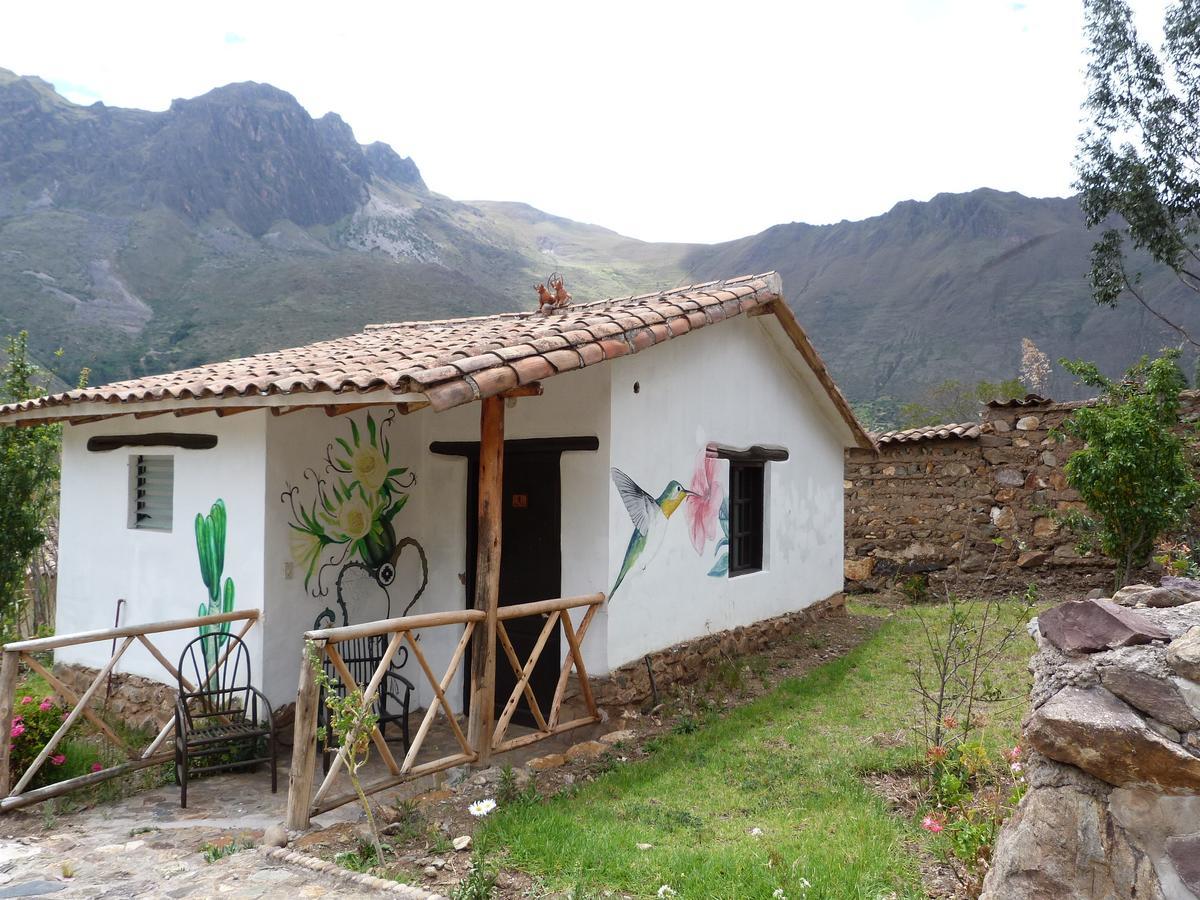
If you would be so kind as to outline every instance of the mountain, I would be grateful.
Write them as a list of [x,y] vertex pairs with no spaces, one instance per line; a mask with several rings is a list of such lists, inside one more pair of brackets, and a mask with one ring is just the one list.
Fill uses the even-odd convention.
[[[159,371],[347,333],[369,322],[487,313],[535,306],[533,285],[559,270],[577,299],[590,299],[769,269],[780,270],[790,301],[844,389],[854,399],[913,396],[924,386],[955,376],[969,382],[1015,375],[1021,337],[1030,336],[1051,356],[1088,356],[1115,369],[1173,339],[1171,333],[1132,301],[1115,311],[1091,305],[1084,276],[1091,241],[1073,199],[1035,199],[987,190],[902,203],[875,219],[824,226],[781,224],[752,237],[716,245],[646,243],[514,203],[456,201],[429,190],[414,162],[381,143],[359,145],[350,126],[333,112],[314,120],[291,95],[267,84],[230,84],[155,112],[70,103],[44,81],[0,70],[0,333],[25,328],[37,357],[69,382],[83,365],[93,367],[93,382]],[[1147,281],[1148,292],[1165,311],[1200,331],[1186,293],[1162,274]],[[1071,384],[1060,378],[1052,392],[1070,397]]]

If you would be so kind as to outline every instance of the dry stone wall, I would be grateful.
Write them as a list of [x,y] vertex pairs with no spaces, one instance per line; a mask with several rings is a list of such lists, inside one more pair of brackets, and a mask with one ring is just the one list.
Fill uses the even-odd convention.
[[[128,673],[114,673],[110,683],[101,688],[93,698],[92,707],[109,712],[128,726],[147,731],[157,731],[174,718],[176,687]],[[54,667],[55,675],[78,695],[82,695],[91,684],[98,671],[94,668],[72,664],[59,664]]]
[[[934,586],[950,581],[961,587],[988,584],[997,589],[1019,589],[1033,581],[1052,594],[1068,589],[1108,587],[1112,576],[1112,563],[1100,557],[1078,555],[1074,537],[1059,527],[1052,513],[1084,508],[1077,493],[1068,487],[1062,468],[1076,444],[1050,436],[1080,403],[1039,402],[989,406],[973,437],[964,439],[944,430],[913,440],[882,442],[877,451],[854,449],[847,452],[844,489],[847,589],[880,589],[914,573],[927,573]],[[1185,417],[1194,418],[1200,411],[1200,395],[1190,391],[1185,397]]]
[[1029,751],[1026,773],[1029,788],[1013,817],[1000,832],[982,896],[986,900],[1041,900],[1045,898],[1100,897],[1116,900],[1197,900],[1200,896],[1200,682],[1200,582],[1168,578],[1158,587],[1134,584],[1109,599],[1073,600],[1045,612],[1037,620],[1038,651],[1032,661],[1031,709],[1023,724]]

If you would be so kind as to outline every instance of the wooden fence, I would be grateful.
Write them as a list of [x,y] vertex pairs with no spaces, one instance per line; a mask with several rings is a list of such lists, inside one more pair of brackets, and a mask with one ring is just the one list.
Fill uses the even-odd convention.
[[[13,785],[10,769],[10,741],[0,739],[0,812],[5,812],[141,769],[173,760],[173,749],[164,749],[175,728],[172,718],[145,748],[133,748],[90,705],[126,651],[135,641],[141,643],[177,684],[180,673],[148,636],[175,631],[193,631],[204,625],[210,626],[240,621],[245,623],[235,636],[242,638],[259,620],[259,611],[254,609],[194,618],[127,626],[20,641],[4,645],[0,668],[0,734],[11,733],[21,666],[40,675],[72,707],[55,733]],[[96,771],[41,787],[28,789],[32,780],[70,730],[84,718],[126,756],[125,761]],[[54,674],[51,668],[38,659],[36,655],[66,647],[93,643],[112,643],[109,659],[82,694],[77,693]],[[229,651],[229,645],[210,671],[215,671]]]
[[[582,641],[605,595],[595,594],[579,597],[548,600],[498,608],[495,635],[518,679],[493,729],[484,729],[475,746],[468,740],[445,693],[462,665],[472,640],[487,639],[487,614],[482,610],[465,610],[412,616],[307,632],[297,698],[292,764],[289,779],[288,828],[307,829],[311,817],[356,799],[354,792],[332,793],[345,762],[345,748],[340,749],[314,796],[317,749],[317,716],[320,692],[306,644],[310,641],[319,656],[326,655],[350,691],[359,687],[338,651],[338,643],[370,636],[388,636],[389,645],[363,693],[366,703],[374,698],[395,654],[405,643],[425,675],[434,695],[403,759],[397,762],[376,726],[372,740],[390,774],[363,788],[368,795],[425,775],[485,759],[493,752],[503,752],[600,720],[582,656]],[[552,631],[561,624],[568,646],[550,708],[543,713],[528,682]],[[463,628],[444,673],[439,678],[429,664],[416,635],[423,629]],[[547,619],[527,659],[522,662],[510,640],[503,622],[521,617],[543,615]],[[440,710],[457,742],[457,751],[418,764],[417,759]],[[575,669],[588,715],[562,723],[561,712],[571,670]],[[505,741],[505,736],[522,696],[527,699],[537,730]],[[572,624],[570,609],[588,608],[577,628]],[[476,673],[477,680],[494,682],[494,672]]]

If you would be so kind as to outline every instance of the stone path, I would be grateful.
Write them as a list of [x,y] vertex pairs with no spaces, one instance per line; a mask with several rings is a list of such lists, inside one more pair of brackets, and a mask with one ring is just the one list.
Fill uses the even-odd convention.
[[[9,897],[103,898],[201,898],[320,897],[340,898],[396,896],[350,883],[347,877],[314,871],[254,850],[234,853],[210,863],[204,858],[202,847],[238,840],[259,845],[267,828],[285,820],[289,767],[281,760],[278,793],[270,794],[267,771],[212,776],[189,783],[189,809],[179,809],[179,789],[171,784],[91,808],[53,815],[47,803],[0,816],[0,900]],[[466,769],[426,777],[374,796],[380,803],[430,790],[447,777],[454,781],[467,775]],[[504,755],[518,766],[531,755],[563,749],[591,732],[582,730]],[[313,820],[316,828],[360,820],[357,804],[345,805]],[[453,739],[434,730],[430,738],[436,752]],[[374,759],[372,765],[382,774],[381,763]]]
[[[260,774],[219,776],[194,783],[197,796],[189,810],[178,809],[178,789],[170,785],[100,806],[51,818],[41,806],[0,818],[0,897],[109,898],[266,898],[366,897],[380,895],[335,877],[274,859],[254,850],[237,852],[208,863],[201,850],[207,844],[226,844],[235,840],[260,843],[264,829],[281,821],[286,794],[257,793],[250,782],[264,779]],[[218,808],[226,814],[220,817],[211,815]]]

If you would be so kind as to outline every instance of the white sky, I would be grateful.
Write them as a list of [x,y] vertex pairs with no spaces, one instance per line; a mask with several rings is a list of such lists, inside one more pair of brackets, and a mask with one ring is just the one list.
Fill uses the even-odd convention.
[[[878,215],[898,201],[987,186],[1039,196],[1068,194],[1084,89],[1081,0],[874,0],[675,2],[608,0],[551,3],[343,2],[308,6],[301,2],[71,2],[6,4],[0,35],[0,67],[42,76],[75,102],[156,109],[232,81],[266,81],[292,93],[315,116],[336,110],[362,141],[383,140],[415,160],[431,188],[459,200],[520,200],[547,211],[650,240],[716,241],[741,236],[784,221],[820,223]],[[1157,34],[1164,0],[1133,0],[1143,29]]]

